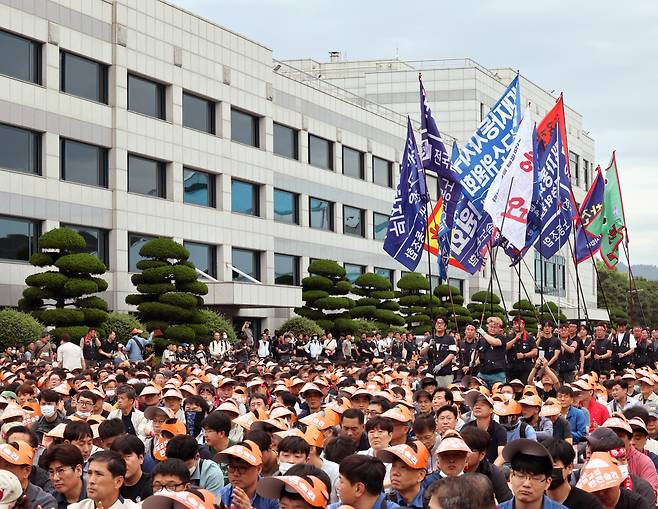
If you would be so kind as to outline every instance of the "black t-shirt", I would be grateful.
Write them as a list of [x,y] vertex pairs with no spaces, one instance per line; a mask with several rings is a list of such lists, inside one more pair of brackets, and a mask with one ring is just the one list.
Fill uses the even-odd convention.
[[434,373],[433,368],[442,362],[451,354],[457,355],[458,351],[454,337],[447,335],[441,336],[433,336],[429,347],[428,356],[431,372],[436,375],[443,376],[452,374],[452,365],[449,363],[445,365],[438,372]]
[[131,409],[131,412],[127,415],[123,415],[122,413],[121,419],[126,433],[136,435],[136,431],[132,422],[132,421],[131,417],[133,412]]
[[565,506],[569,509],[601,509],[602,507],[599,501],[595,496],[576,487],[572,486],[569,495],[561,504]]
[[626,489],[622,488],[621,490],[620,497],[614,509],[650,509],[650,506],[646,499],[638,494],[630,491]]
[[[544,357],[548,362],[552,359],[554,355],[556,350],[559,351],[561,350],[561,343],[559,339],[555,336],[551,336],[550,338],[543,337],[537,341],[537,346],[540,352],[543,352]],[[558,367],[555,364],[551,366],[554,370]]]
[[[498,456],[498,447],[507,445],[507,433],[504,427],[492,419],[491,420],[487,431],[491,438],[489,445],[486,452],[486,459],[493,464]],[[477,427],[477,421],[473,420],[465,424],[464,427]]]
[[481,337],[478,343],[478,347],[480,362],[480,373],[487,374],[504,372],[507,366],[506,357],[506,337],[501,335],[497,337],[503,343],[499,346],[494,346],[488,343],[485,338]]
[[[103,340],[101,344],[101,350],[106,353],[108,354],[112,354],[113,355],[116,351],[116,342],[111,342],[107,340]],[[105,356],[101,356],[103,360],[104,359],[108,359]]]
[[468,366],[472,365],[473,357],[473,352],[477,350],[478,342],[475,338],[470,342],[465,339],[460,343],[460,361],[461,367]]
[[120,490],[120,493],[123,498],[138,502],[142,501],[153,494],[152,489],[152,481],[151,474],[142,473],[140,480],[134,486],[129,486],[123,485]]
[[[536,342],[533,336],[527,332],[522,334],[520,339],[514,343],[512,347],[507,352],[508,360],[508,364],[520,368],[531,368],[534,361],[534,359],[529,358],[517,359],[516,354],[521,353],[526,354],[537,347]],[[514,340],[517,334],[512,334],[508,339],[508,343]]]

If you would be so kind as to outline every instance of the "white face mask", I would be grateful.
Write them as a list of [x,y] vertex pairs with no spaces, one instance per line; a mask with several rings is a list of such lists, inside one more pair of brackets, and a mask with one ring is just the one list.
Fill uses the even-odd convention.
[[625,465],[618,465],[618,467],[621,473],[622,477],[622,479],[626,479],[629,475],[628,465],[627,464]]
[[111,397],[115,396],[115,390],[114,390],[111,389],[106,391],[106,396]]
[[191,476],[194,473],[197,467],[196,461],[194,465],[194,467],[193,465],[190,469],[189,467],[188,470]]
[[42,405],[41,407],[41,411],[42,415],[46,417],[50,417],[54,415],[56,411],[55,406],[53,405]]
[[511,400],[513,398],[513,394],[507,393],[503,393],[503,397],[507,400]]
[[286,462],[280,462],[279,465],[279,472],[282,474],[280,475],[285,475],[286,473],[294,464]]
[[86,419],[91,416],[91,412],[85,412],[77,411],[76,414],[79,417],[83,419]]

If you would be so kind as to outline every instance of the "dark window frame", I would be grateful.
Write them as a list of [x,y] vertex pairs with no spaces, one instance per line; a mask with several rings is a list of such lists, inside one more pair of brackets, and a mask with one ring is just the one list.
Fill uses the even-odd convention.
[[[308,164],[314,167],[329,171],[334,171],[334,158],[335,145],[333,141],[327,139],[320,136],[309,133],[308,136]],[[328,145],[328,167],[322,166],[312,163],[311,151],[312,143],[312,138],[314,138],[326,142]]]
[[[365,179],[365,153],[361,151],[351,147],[342,144],[342,174],[348,177],[363,180]],[[345,172],[345,154],[346,150],[354,152],[358,155],[359,167],[358,176],[352,175]]]
[[[385,239],[383,238],[377,238],[377,234],[376,227],[378,223],[376,219],[376,216],[385,216],[387,219],[387,224],[390,219],[390,215],[374,211],[373,212],[373,240],[382,241]],[[385,237],[388,227],[387,227],[384,233],[384,237]]]
[[[384,187],[391,188],[393,187],[393,163],[386,159],[374,155],[372,156],[373,174],[373,183]],[[386,163],[387,167],[387,184],[382,184],[376,181],[375,177],[376,173],[376,160],[382,161],[382,162]]]
[[[239,214],[244,216],[253,217],[261,217],[260,195],[261,191],[261,184],[250,181],[237,178],[231,176],[231,213]],[[254,213],[252,214],[247,213],[233,210],[233,182],[238,182],[243,184],[247,184],[252,186],[252,197],[254,205]]]
[[[232,247],[231,254],[231,264],[241,270],[236,264],[234,255],[235,251],[247,252],[254,255],[254,264],[255,274],[250,274],[250,276],[257,280],[262,282],[262,277],[261,279],[262,271],[261,265],[262,261],[262,252],[260,251],[246,248],[236,247]],[[240,280],[241,276],[236,272],[232,271],[232,281],[236,282],[240,282],[254,284],[250,281],[244,281]],[[247,271],[242,271],[247,273]]]
[[[240,108],[235,107],[231,106],[231,141],[242,145],[260,149],[261,148],[260,129],[260,122],[262,117],[258,115]],[[254,140],[254,144],[248,143],[234,138],[233,121],[232,116],[234,111],[235,112],[250,117],[252,121],[253,136]]]
[[[211,173],[206,171],[189,166],[183,165],[183,203],[190,205],[193,205],[210,208],[217,208],[216,191],[216,174]],[[208,176],[208,205],[205,205],[189,201],[185,201],[186,192],[184,183],[185,179],[185,170],[204,174]]]
[[275,135],[277,125],[278,126],[287,129],[291,131],[293,136],[293,157],[275,151],[274,148],[276,145],[275,141],[273,144],[273,154],[293,160],[299,160],[299,130],[295,128],[286,125],[278,122],[273,122],[273,138]]
[[[273,193],[274,221],[283,224],[300,225],[300,206],[299,208],[300,200],[300,194],[278,188],[274,188]],[[276,219],[276,195],[277,191],[283,193],[290,194],[293,198],[294,207],[293,218],[293,222],[283,221]]]
[[[128,72],[127,85],[127,110],[131,112],[166,121],[166,88],[168,86],[163,83],[144,76],[133,72]],[[157,86],[158,94],[158,106],[160,110],[159,114],[155,116],[134,109],[130,109],[130,82],[131,78],[151,83]]]
[[[364,238],[366,237],[365,222],[365,209],[345,204],[343,204],[343,234],[348,235],[353,237]],[[346,210],[347,208],[355,210],[359,212],[360,219],[359,220],[360,230],[360,234],[353,233],[346,231]]]
[[6,258],[0,257],[0,260],[7,262],[20,263],[28,264],[31,255],[40,251],[38,244],[38,240],[41,235],[43,226],[43,221],[38,219],[9,215],[5,214],[0,214],[0,221],[5,220],[15,221],[28,224],[28,257],[24,260],[13,258]]
[[[60,179],[65,181],[83,185],[90,185],[95,187],[108,188],[109,182],[109,148],[84,142],[69,138],[60,137]],[[89,184],[67,179],[66,174],[65,148],[67,142],[75,143],[88,146],[97,149],[100,153],[99,167],[97,169],[98,184]]]
[[[159,237],[156,235],[142,234],[142,233],[127,231],[128,249],[128,269],[127,267],[129,273],[134,273],[140,269],[135,268],[135,271],[131,270],[131,241],[130,243],[131,236],[137,236],[149,239],[145,242],[147,242],[154,239]],[[140,257],[139,260],[135,261],[135,264],[143,258]],[[139,257],[139,253],[138,254]]]
[[[329,200],[324,199],[312,196],[309,196],[309,227],[315,229],[323,231],[328,231],[335,232],[335,221],[334,216],[335,210],[335,203]],[[323,202],[329,203],[329,214],[330,222],[329,229],[318,227],[312,225],[312,213],[311,200],[317,200]]]
[[[128,182],[127,188],[129,193],[155,198],[167,199],[167,163],[161,160],[135,153],[128,152],[127,156]],[[130,190],[130,161],[131,157],[158,163],[158,183],[161,187],[163,194],[153,195]]]
[[[60,91],[67,94],[80,98],[107,105],[109,102],[109,94],[108,65],[102,62],[90,58],[64,49],[60,49]],[[99,97],[96,99],[78,95],[65,89],[66,73],[66,55],[70,55],[77,58],[96,64],[98,67],[99,80],[100,88],[97,92]]]
[[[395,270],[384,267],[374,267],[373,270],[374,273],[386,278],[387,279],[391,282],[392,286],[395,287],[395,281],[394,283],[395,274]],[[384,276],[377,271],[386,271],[390,274],[389,275],[388,277]]]
[[[214,100],[189,91],[183,90],[183,95],[182,99],[183,105],[183,118],[182,123],[183,127],[191,129],[213,135],[216,135],[216,107],[217,101]],[[184,124],[185,118],[184,105],[185,97],[186,95],[198,100],[202,101],[207,103],[209,119],[210,119],[210,130],[200,129],[196,127],[191,126]]]
[[79,229],[94,230],[99,233],[98,239],[99,248],[97,257],[105,263],[106,267],[110,268],[109,238],[110,230],[102,228],[91,226],[67,223],[61,223],[60,226],[69,228],[79,233]]
[[[213,278],[217,279],[218,270],[217,257],[217,246],[212,244],[207,244],[200,242],[184,240],[182,245],[187,248],[191,244],[195,246],[199,246],[207,248],[208,250],[209,268],[207,274]],[[196,269],[202,270],[197,266]]]
[[0,126],[4,126],[13,129],[26,132],[33,136],[32,143],[33,144],[31,157],[33,158],[35,166],[34,171],[24,171],[17,169],[0,167],[0,170],[8,171],[12,171],[24,174],[41,176],[43,167],[42,160],[42,147],[43,133],[41,132],[30,129],[20,126],[3,122],[0,122]]
[[[292,255],[283,253],[276,253],[275,251],[274,256],[274,285],[296,286],[300,286],[301,282],[300,277],[300,272],[299,268],[300,262],[300,256],[296,255]],[[281,257],[292,258],[293,262],[293,272],[292,276],[293,280],[292,284],[280,283],[276,283],[276,260],[277,256]]]
[[28,83],[39,85],[43,85],[43,71],[42,66],[43,59],[42,52],[44,43],[4,29],[0,31],[0,32],[12,37],[23,40],[30,45],[30,50],[32,53],[33,61],[31,71],[33,74],[33,79],[27,79],[27,80],[17,76],[6,74],[2,74],[2,75]]
[[[346,272],[346,276],[349,281],[353,283],[355,282],[351,280],[347,274],[348,268],[347,270],[347,266],[355,267],[359,267],[360,269],[360,274],[358,275],[362,275],[366,273],[366,271],[367,267],[365,265],[350,263],[344,263],[343,266]],[[359,276],[357,276],[356,280]]]

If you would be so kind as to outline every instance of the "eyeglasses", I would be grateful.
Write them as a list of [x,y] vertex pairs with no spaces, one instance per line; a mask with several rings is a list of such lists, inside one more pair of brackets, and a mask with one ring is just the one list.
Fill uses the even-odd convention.
[[61,478],[64,473],[68,470],[69,470],[73,471],[73,467],[68,466],[70,467],[61,467],[54,470],[49,470],[48,473],[49,477],[52,478],[58,477]]
[[239,474],[243,474],[252,467],[251,466],[251,465],[245,463],[241,464],[233,463],[229,463],[227,466],[227,470],[230,472],[234,472]]
[[380,415],[382,413],[376,410],[368,410],[364,413],[369,417],[372,417]]
[[526,480],[539,483],[544,481],[548,478],[546,476],[539,474],[540,475],[535,475],[527,474],[515,471],[512,471],[512,476],[516,477],[517,479],[525,481]]
[[154,492],[159,491],[163,489],[165,489],[169,491],[178,491],[178,488],[185,486],[186,483],[165,483],[165,484],[158,482],[153,482],[152,484],[152,488]]

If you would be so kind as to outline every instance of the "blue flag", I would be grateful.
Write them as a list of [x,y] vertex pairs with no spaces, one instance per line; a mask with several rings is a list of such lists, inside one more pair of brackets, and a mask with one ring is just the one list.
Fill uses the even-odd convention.
[[388,224],[388,228],[383,248],[387,253],[411,271],[415,270],[420,260],[424,246],[427,224],[426,210],[427,202],[427,196],[420,181],[424,178],[420,166],[420,161],[410,119],[408,119],[407,135],[403,157],[400,167],[400,177]]
[[539,209],[539,222],[541,229],[535,242],[535,247],[546,260],[553,256],[566,243],[571,232],[573,218],[576,214],[576,207],[572,197],[567,159],[564,154],[559,129],[555,129],[550,142],[546,148],[545,157],[538,168],[539,190],[539,200],[537,204]]
[[600,214],[603,207],[605,184],[604,179],[598,167],[597,173],[583,202],[580,209],[580,221],[583,223],[577,225],[574,253],[575,263],[578,264],[592,256],[600,249],[601,243],[601,237],[593,235],[586,231],[586,227]]
[[[456,209],[462,194],[461,186],[458,181],[455,173],[451,171],[448,175],[439,177],[439,185],[442,201],[442,210],[438,237],[440,258],[439,261],[439,275],[442,280],[447,280],[447,270],[451,253],[451,239]],[[451,164],[455,162],[459,156],[459,152],[456,140],[452,145]]]
[[454,222],[451,243],[451,254],[469,274],[474,274],[481,269],[493,231],[493,224],[488,213],[479,211],[466,195],[462,195],[457,207]]
[[489,187],[497,174],[510,148],[519,125],[520,119],[520,101],[519,78],[517,75],[500,98],[492,108],[468,141],[462,148],[459,158],[452,168],[459,176],[464,195],[472,202],[478,211],[483,212],[483,203],[488,191]]
[[436,173],[437,175],[452,179],[454,173],[451,168],[451,159],[446,149],[437,126],[433,118],[431,110],[427,102],[426,93],[422,81],[419,76],[420,92],[421,132],[421,158],[424,169]]

